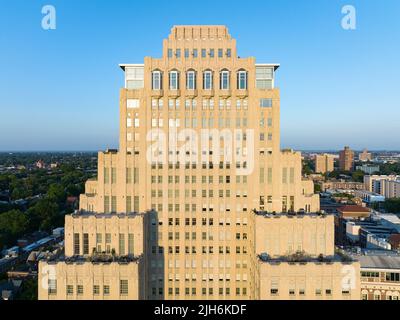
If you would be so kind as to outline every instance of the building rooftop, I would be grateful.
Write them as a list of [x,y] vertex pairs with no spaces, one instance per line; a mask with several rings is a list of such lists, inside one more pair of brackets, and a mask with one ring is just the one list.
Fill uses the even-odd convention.
[[367,208],[361,206],[355,205],[345,205],[343,206],[338,208],[337,210],[342,213],[344,212],[359,213],[361,212],[370,213],[370,210]]
[[340,254],[336,254],[332,256],[320,256],[316,257],[314,256],[310,256],[303,252],[299,252],[290,255],[275,257],[271,257],[265,253],[258,255],[258,259],[262,262],[274,264],[286,263],[293,264],[298,263],[303,264],[308,263],[312,263],[323,264],[321,263],[329,264],[337,262],[346,263],[350,263],[356,261],[354,258],[344,253]]
[[387,269],[400,269],[400,255],[365,255],[363,256],[357,256],[356,259],[360,261],[361,268],[369,268],[374,269],[372,268]]
[[114,217],[123,218],[129,217],[127,218],[133,218],[138,216],[142,216],[144,213],[135,212],[123,213],[98,213],[90,212],[82,210],[76,210],[75,212],[70,215],[74,218],[82,217],[87,218],[92,216],[96,218],[110,218]]
[[67,264],[81,264],[89,262],[93,264],[98,264],[105,263],[103,264],[114,263],[125,264],[139,261],[141,257],[139,256],[128,255],[126,256],[114,256],[107,254],[99,254],[88,257],[84,256],[77,256],[67,257],[63,256],[59,257],[52,256],[46,261],[50,264],[64,262]]
[[259,211],[253,210],[254,213],[259,216],[263,216],[266,218],[279,218],[283,217],[294,218],[313,217],[313,218],[317,217],[321,217],[324,218],[330,215],[333,215],[323,212],[318,212],[310,213],[302,211],[298,212],[277,213],[273,213],[264,211]]

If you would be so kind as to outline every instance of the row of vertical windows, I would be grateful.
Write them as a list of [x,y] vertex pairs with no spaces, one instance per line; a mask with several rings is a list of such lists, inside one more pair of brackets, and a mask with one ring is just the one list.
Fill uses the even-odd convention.
[[[122,296],[128,295],[129,289],[128,284],[128,280],[120,280],[119,294]],[[49,294],[55,294],[56,292],[56,280],[49,280]],[[74,294],[74,286],[72,285],[66,285],[66,296],[70,296]],[[82,285],[76,285],[76,291],[77,295],[83,295],[84,293],[84,286]],[[100,285],[93,285],[93,295],[100,295]],[[103,295],[107,295],[106,296],[110,294],[110,286],[108,285],[103,285]]]
[[[173,70],[168,73],[168,77],[169,90],[176,90],[180,89],[180,74],[177,70]],[[186,72],[186,89],[191,90],[197,89],[197,74],[194,70],[190,70]],[[163,89],[162,85],[163,81],[163,75],[161,71],[157,70],[152,72],[152,90],[159,90]],[[220,75],[219,88],[222,90],[226,90],[230,89],[230,73],[227,69],[220,71]],[[248,76],[247,71],[243,70],[239,70],[237,73],[237,89],[242,90],[246,90],[247,88]],[[203,80],[202,85],[204,90],[210,90],[214,88],[213,79],[213,73],[210,69],[203,72]]]
[[[204,295],[214,295],[214,288],[202,288],[201,292],[203,296]],[[221,295],[230,295],[231,293],[230,288],[219,288],[218,294]],[[180,288],[175,288],[175,290],[172,289],[174,288],[168,288],[168,295],[180,295]],[[235,290],[237,296],[241,295],[241,291],[242,291],[242,295],[247,295],[247,289],[245,288],[236,288],[236,292]],[[196,295],[196,288],[192,288],[191,292],[189,288],[185,288],[185,295],[190,295],[190,291],[192,295]],[[153,295],[157,294],[156,293],[156,291],[154,287],[153,289]]]
[[[215,52],[217,52],[218,59],[219,58],[223,58],[225,54],[226,58],[231,58],[232,52],[231,48],[227,48],[225,51],[223,48],[214,49],[214,48],[207,49],[203,48],[200,51],[201,58],[206,58],[208,55],[211,59],[215,57]],[[199,49],[195,48],[191,50],[188,48],[184,48],[183,51],[184,56],[187,60],[191,55],[194,58],[198,58],[199,54]],[[169,58],[173,58],[174,56],[179,59],[182,55],[182,49],[178,48],[174,50],[168,47],[167,52],[167,57]]]
[[[134,234],[128,233],[128,250],[126,253],[125,246],[125,234],[118,234],[119,248],[119,255],[123,255],[127,254],[132,255],[134,254]],[[73,241],[74,255],[80,255],[80,233],[74,233],[73,237]],[[82,255],[89,255],[89,240],[88,233],[83,233],[83,248]],[[96,233],[96,246],[92,247],[95,248],[97,252],[103,252],[101,245],[102,245],[103,235],[100,233]],[[110,246],[112,237],[111,233],[106,233],[105,236],[106,252],[110,254]]]
[[[104,212],[107,213],[117,213],[117,197],[115,196],[104,196]],[[128,213],[132,212],[132,197],[127,195],[126,200],[126,212]],[[135,212],[139,212],[139,196],[134,196],[133,199],[133,211]],[[111,208],[110,205],[110,197],[111,199]]]

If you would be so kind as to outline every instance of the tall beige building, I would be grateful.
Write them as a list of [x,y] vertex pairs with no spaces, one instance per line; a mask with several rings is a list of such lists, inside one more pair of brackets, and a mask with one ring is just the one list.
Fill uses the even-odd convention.
[[354,168],[354,151],[352,150],[347,146],[343,148],[345,149],[339,152],[339,166],[340,170],[348,171],[352,171]]
[[[40,263],[39,299],[265,299],[264,291],[260,285],[260,278],[264,273],[256,248],[259,240],[265,243],[263,228],[256,232],[256,221],[263,218],[253,212],[279,213],[283,221],[298,221],[302,225],[309,219],[291,219],[288,213],[301,211],[306,214],[319,211],[319,197],[313,194],[313,182],[302,180],[300,153],[289,150],[280,151],[280,96],[274,82],[279,64],[257,63],[254,57],[238,58],[235,41],[224,26],[175,26],[164,41],[161,58],[145,57],[143,64],[120,64],[125,76],[124,86],[120,91],[120,148],[98,153],[98,178],[86,182],[85,193],[80,196],[80,211],[66,218],[65,241],[65,257]],[[314,235],[325,244],[319,249],[313,249],[313,257],[318,253],[329,254],[333,253],[333,237],[314,228]],[[284,246],[273,249],[277,256],[287,255],[297,250]],[[291,228],[295,235],[303,227]],[[307,248],[313,238],[306,238]],[[323,248],[330,246],[329,253]]]
[[318,173],[328,173],[333,171],[334,169],[334,156],[329,154],[319,154],[315,156],[315,172]]

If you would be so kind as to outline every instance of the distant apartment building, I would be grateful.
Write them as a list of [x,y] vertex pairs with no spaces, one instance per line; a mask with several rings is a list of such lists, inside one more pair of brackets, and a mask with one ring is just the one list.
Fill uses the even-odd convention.
[[347,181],[343,179],[339,179],[341,180],[331,180],[324,182],[321,183],[321,188],[323,191],[332,190],[360,190],[364,189],[364,183],[351,181]]
[[364,183],[365,189],[371,192],[377,193],[387,198],[400,198],[400,175],[365,175],[364,178]]
[[371,175],[375,173],[379,172],[380,168],[379,166],[375,165],[370,165],[364,164],[360,166],[356,166],[356,170],[359,170],[369,175]]
[[345,150],[340,151],[339,156],[339,169],[345,171],[352,171],[354,168],[354,151],[352,150],[347,146],[343,149]]
[[372,161],[372,154],[367,151],[367,149],[365,149],[360,153],[359,154],[358,159],[363,162]]
[[329,154],[322,154],[320,155],[316,155],[315,158],[315,172],[318,173],[323,173],[321,174],[332,172],[334,169],[334,156]]
[[400,256],[394,255],[378,254],[380,255],[364,255],[354,257],[360,262],[361,278],[360,284],[361,290],[361,300],[400,300]]

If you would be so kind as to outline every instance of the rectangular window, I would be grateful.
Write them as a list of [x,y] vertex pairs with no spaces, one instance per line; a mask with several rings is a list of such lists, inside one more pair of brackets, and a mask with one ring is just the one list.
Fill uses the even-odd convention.
[[210,49],[210,52],[209,53],[211,58],[214,58],[214,49]]
[[193,49],[193,57],[196,58],[198,57],[198,50],[197,49]]
[[83,236],[83,253],[84,255],[88,255],[89,253],[89,238],[88,233],[84,233]]
[[114,184],[116,183],[117,175],[117,173],[116,168],[111,168],[111,183]]
[[181,49],[176,49],[176,57],[179,58],[181,57]]
[[134,184],[140,183],[139,182],[139,174],[138,170],[139,172],[138,168],[134,168]]
[[139,99],[127,99],[127,108],[130,109],[135,109],[139,108]]
[[109,213],[110,211],[110,201],[109,196],[104,196],[104,211],[105,213]]
[[293,184],[294,182],[294,169],[292,166],[290,169],[289,183]]
[[126,199],[126,212],[128,213],[132,212],[132,203],[131,196],[127,196]]
[[93,285],[93,295],[99,295],[100,293],[100,286],[98,285]]
[[256,88],[265,90],[266,89],[272,89],[273,87],[273,72],[274,72],[272,67],[256,67]]
[[126,168],[126,183],[128,184],[132,183],[132,168]]
[[177,71],[171,71],[169,74],[169,86],[170,90],[178,90],[179,88],[179,75]]
[[186,84],[188,90],[192,90],[196,89],[195,72],[193,71],[188,71],[186,75],[187,79]]
[[103,293],[106,297],[107,296],[110,294],[110,289],[109,285],[104,285],[103,288]]
[[223,57],[223,49],[219,48],[221,49],[218,49],[218,57],[221,58]]
[[189,58],[189,49],[184,49],[184,54],[185,58]]
[[264,98],[260,99],[260,107],[266,108],[271,107],[272,107],[272,99],[270,98]]
[[125,235],[120,233],[119,236],[119,254],[121,255],[125,255]]
[[83,295],[83,285],[77,285],[77,294],[79,295]]
[[135,67],[126,67],[125,70],[126,88],[129,89],[140,89],[144,87],[144,67],[142,66],[137,66]]
[[134,210],[135,212],[139,212],[139,196],[134,196]]
[[128,254],[130,255],[134,255],[134,234],[130,233],[128,235]]
[[53,295],[57,294],[57,280],[55,279],[48,279],[48,293],[49,295]]
[[79,233],[74,233],[74,242],[73,240],[74,246],[74,255],[79,255],[80,253],[80,243],[79,239],[80,237]]
[[168,49],[168,58],[172,58],[172,53],[173,55],[172,49]]
[[117,211],[117,201],[116,196],[112,196],[111,199],[111,213],[116,213]]
[[66,288],[66,294],[69,295],[73,295],[73,285],[67,285]]
[[272,182],[272,169],[270,166],[268,169],[268,183],[271,184]]
[[[161,90],[162,88],[162,75],[160,71],[156,71],[152,72],[152,89],[155,90]],[[155,102],[153,106],[155,109],[157,102],[156,100],[152,100]]]
[[226,52],[227,57],[230,58],[231,56],[231,50],[229,47]]
[[104,168],[103,173],[104,171],[104,183],[107,184],[109,183],[109,168]]
[[247,72],[245,71],[239,71],[237,74],[237,88],[240,90],[246,90],[247,88]]
[[220,89],[223,90],[228,90],[229,88],[229,72],[227,71],[222,71],[220,75]]
[[282,183],[285,184],[287,183],[287,168],[283,168],[282,171]]
[[265,180],[264,173],[264,168],[260,168],[260,172],[259,181],[262,185],[263,184]]
[[211,90],[212,88],[212,72],[210,71],[205,71],[203,74],[203,89],[207,90]]
[[206,49],[201,49],[201,56],[202,58],[206,58]]

